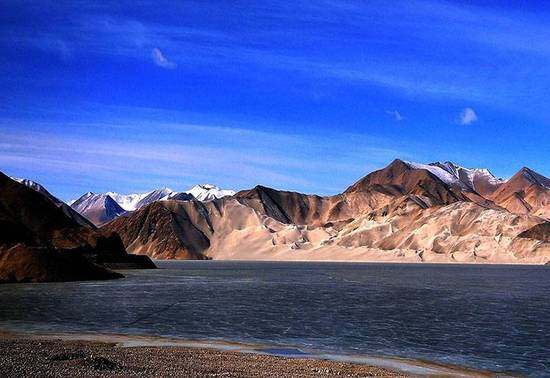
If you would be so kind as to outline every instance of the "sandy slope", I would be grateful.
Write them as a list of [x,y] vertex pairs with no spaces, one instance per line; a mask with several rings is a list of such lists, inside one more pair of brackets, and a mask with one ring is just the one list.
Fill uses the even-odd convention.
[[[438,168],[423,169],[396,159],[385,168],[370,174],[358,181],[341,194],[325,197],[278,190],[259,186],[226,198],[204,203],[197,201],[167,201],[155,203],[125,218],[120,218],[107,225],[107,230],[119,232],[129,251],[146,254],[158,258],[201,258],[255,260],[306,260],[496,263],[544,263],[550,260],[550,247],[547,237],[548,227],[540,227],[534,232],[525,232],[546,221],[542,215],[550,210],[546,199],[550,192],[542,176],[523,170],[507,183],[496,181],[492,176],[484,174],[494,185],[490,192],[500,203],[484,197],[457,178],[446,172],[440,180]],[[507,199],[520,197],[528,206],[515,211],[507,205]]]
[[[271,260],[380,261],[424,262],[480,262],[503,263],[545,263],[550,257],[550,244],[539,240],[516,237],[523,231],[541,222],[537,217],[515,215],[507,212],[490,209],[471,203],[459,202],[447,206],[424,209],[418,207],[381,216],[372,213],[358,218],[341,229],[288,225],[259,214],[240,204],[228,204],[225,216],[213,221],[215,238],[205,253],[215,259]],[[225,221],[226,217],[231,220],[228,225]]]

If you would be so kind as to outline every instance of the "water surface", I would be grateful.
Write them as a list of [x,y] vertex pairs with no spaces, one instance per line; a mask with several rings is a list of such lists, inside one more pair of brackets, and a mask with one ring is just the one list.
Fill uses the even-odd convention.
[[223,340],[270,345],[274,348],[293,347],[325,353],[405,357],[460,365],[485,370],[521,373],[533,376],[550,375],[550,268],[542,266],[446,265],[342,263],[222,262],[215,261],[190,262],[167,261],[158,263],[162,270],[125,271],[126,279],[96,282],[0,285],[0,330],[47,332],[89,332],[139,334],[205,340]]

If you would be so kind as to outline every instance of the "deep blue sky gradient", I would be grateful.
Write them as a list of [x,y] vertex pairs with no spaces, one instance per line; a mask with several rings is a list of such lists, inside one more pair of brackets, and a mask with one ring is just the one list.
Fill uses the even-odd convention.
[[[329,195],[341,191],[360,177],[397,157],[420,162],[450,160],[468,167],[487,167],[500,177],[508,177],[524,165],[550,176],[550,9],[542,2],[512,1],[276,1],[244,1],[118,1],[113,3],[86,1],[2,1],[0,9],[0,171],[38,181],[65,200],[87,191],[144,191],[165,185],[179,191],[206,181],[226,188],[243,189],[260,183],[277,188]],[[464,123],[460,114],[469,107],[478,119]]]

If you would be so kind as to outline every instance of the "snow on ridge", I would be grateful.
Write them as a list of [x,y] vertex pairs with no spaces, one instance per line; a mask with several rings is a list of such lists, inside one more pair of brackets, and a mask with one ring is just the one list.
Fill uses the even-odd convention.
[[439,166],[434,165],[417,163],[413,162],[405,161],[408,166],[413,169],[423,169],[428,171],[433,174],[446,184],[455,186],[466,187],[466,185],[457,177]]
[[439,166],[451,173],[460,180],[468,186],[475,191],[476,190],[475,185],[476,181],[483,181],[491,185],[499,185],[505,182],[506,180],[501,179],[492,174],[489,169],[483,168],[466,168],[450,162],[441,163],[440,161],[435,163],[430,163],[433,165]]
[[429,171],[445,183],[449,185],[472,191],[476,191],[476,183],[484,182],[494,186],[504,183],[505,181],[493,175],[488,169],[482,168],[466,168],[458,165],[452,162],[446,161],[448,162],[435,162],[428,164],[424,164],[412,162],[404,162],[410,167],[414,169],[424,169]]
[[190,189],[185,192],[192,195],[198,200],[201,201],[207,201],[233,195],[237,192],[230,190],[224,190],[214,185],[210,184],[199,184],[194,186]]
[[92,192],[88,192],[82,196],[71,204],[71,207],[78,212],[81,213],[91,209],[96,209],[104,207],[106,208],[113,204],[113,202],[116,204],[115,200],[107,194],[95,194]]
[[126,195],[113,192],[107,192],[106,194],[110,196],[126,211],[132,211],[136,209],[136,205],[144,196],[149,193],[139,194],[130,194]]
[[237,192],[223,189],[211,184],[199,184],[186,191],[182,192],[175,191],[169,188],[165,188],[157,189],[143,193],[122,194],[115,192],[108,192],[104,195],[108,195],[126,211],[134,211],[153,202],[169,200],[177,196],[182,193],[190,194],[198,200],[201,201],[209,201],[215,199],[233,195]]

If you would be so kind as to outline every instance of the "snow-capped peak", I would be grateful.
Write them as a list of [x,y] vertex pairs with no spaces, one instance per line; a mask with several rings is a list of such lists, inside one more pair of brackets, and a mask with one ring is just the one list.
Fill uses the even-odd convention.
[[62,204],[63,202],[54,196],[44,187],[40,184],[36,182],[29,179],[23,179],[19,178],[11,177],[13,180],[30,188],[44,195],[53,202],[58,205]]
[[224,190],[214,185],[210,184],[200,184],[194,186],[190,189],[185,192],[192,195],[198,200],[201,201],[207,201],[233,195],[237,192],[230,190]]
[[121,194],[114,192],[107,192],[106,194],[110,196],[125,210],[129,211],[133,211],[170,195],[175,192],[169,188],[162,188],[144,193]]
[[[452,162],[446,161],[448,162],[436,162],[428,164],[424,164],[411,162],[404,162],[410,167],[414,169],[424,169],[429,171],[445,183],[449,185],[457,187],[463,190],[478,191],[476,192],[491,190],[504,182],[505,181],[496,177],[487,169],[479,168],[470,169],[460,166]],[[481,184],[482,188],[478,188]]]
[[428,171],[437,177],[442,181],[447,184],[453,186],[457,186],[464,189],[467,189],[467,186],[456,176],[440,166],[439,165],[418,163],[405,161],[404,163],[408,165],[411,169],[423,169]]
[[498,178],[491,173],[488,169],[482,168],[473,168],[473,169],[462,167],[451,162],[436,162],[429,165],[437,166],[445,170],[454,176],[470,189],[474,191],[478,191],[477,185],[481,184],[486,185],[497,186],[503,183],[505,181]]
[[[118,205],[113,198],[106,194],[95,194],[92,192],[88,192],[82,196],[78,199],[72,203],[71,207],[80,213],[87,211],[93,208],[109,207],[110,206],[118,207]],[[116,211],[120,211],[119,209]]]
[[113,198],[122,208],[128,211],[132,211],[136,209],[136,204],[142,199],[145,194],[131,194],[125,195],[114,192],[107,192],[106,194]]
[[[134,211],[153,202],[173,199],[178,200],[190,200],[194,198],[201,201],[207,201],[235,194],[236,192],[232,190],[224,190],[212,184],[202,184],[193,186],[189,191],[178,192],[166,187],[143,193],[122,194],[110,191],[100,195],[103,196],[108,196],[118,204],[122,208],[127,211]],[[74,200],[68,203],[72,206],[76,202],[94,196],[100,196],[90,192],[88,192],[77,200]]]

